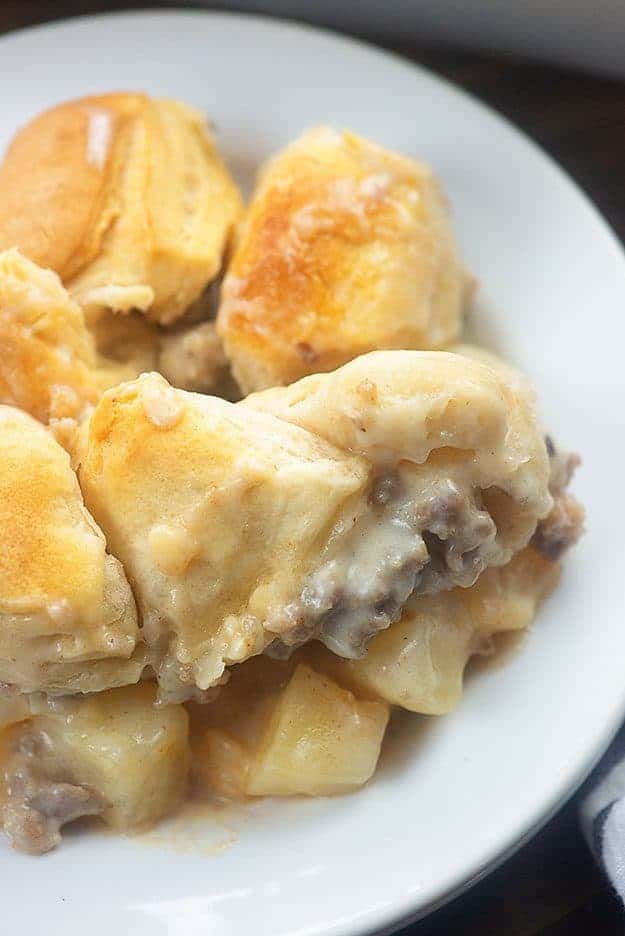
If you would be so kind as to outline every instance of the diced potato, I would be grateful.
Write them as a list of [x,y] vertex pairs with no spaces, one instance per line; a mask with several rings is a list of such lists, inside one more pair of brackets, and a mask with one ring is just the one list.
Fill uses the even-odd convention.
[[240,798],[246,795],[284,795],[304,793],[320,795],[352,789],[366,782],[375,768],[388,715],[388,707],[379,703],[361,702],[330,679],[315,672],[307,665],[258,657],[232,669],[230,682],[222,688],[216,701],[203,706],[191,706],[193,765],[194,783],[199,792],[231,798]]
[[45,732],[52,745],[42,759],[50,758],[50,767],[44,762],[41,766],[61,779],[90,789],[101,796],[107,805],[103,817],[108,824],[122,830],[145,826],[154,822],[174,808],[186,793],[190,758],[188,742],[188,716],[182,705],[154,707],[155,689],[152,684],[144,683],[77,698],[59,701],[32,718],[32,729]]
[[15,726],[30,717],[29,699],[26,695],[12,695],[0,696],[0,807],[6,798],[6,780],[4,768],[10,756],[15,732]]
[[253,658],[231,669],[229,682],[220,689],[218,697],[212,702],[202,705],[188,705],[191,721],[192,771],[194,787],[197,793],[233,799],[243,798],[246,794],[245,787],[249,765],[260,738],[265,731],[280,695],[289,680],[294,668],[293,663],[274,660],[262,655]]
[[228,682],[219,688],[219,693],[214,700],[205,704],[190,704],[188,708],[191,718],[192,737],[205,728],[215,728],[225,731],[245,746],[253,746],[264,729],[271,711],[281,692],[290,680],[294,668],[293,661],[280,661],[264,655],[259,655],[230,668]]
[[547,559],[534,548],[529,547],[516,554],[506,566],[489,568],[480,577],[475,585],[466,591],[466,606],[478,634],[488,636],[504,631],[518,630],[528,627],[532,622],[540,604],[557,584],[561,571],[560,563]]
[[244,797],[251,756],[249,750],[232,736],[221,730],[213,728],[207,728],[198,733],[193,745],[193,777],[196,790],[201,793],[208,793],[218,797],[233,799],[240,799]]
[[326,795],[345,792],[360,786],[370,778],[376,766],[389,714],[388,706],[375,702],[358,701],[352,693],[338,686],[335,682],[301,663],[280,696],[250,765],[247,777],[246,792],[250,795],[288,795],[293,794]]
[[314,665],[328,672],[342,684],[369,698],[377,698],[412,711],[427,714],[443,714],[452,710],[461,698],[464,667],[474,650],[474,631],[458,590],[421,598],[405,611],[400,621],[380,633],[371,642],[364,658],[354,661],[341,660],[321,648],[312,650]]
[[432,596],[421,596],[406,608],[401,620],[376,636],[370,643],[365,658],[354,661],[343,661],[321,647],[306,648],[305,652],[314,667],[329,674],[341,684],[366,697],[381,699],[409,710],[425,714],[446,714],[456,706],[462,695],[464,670],[472,654],[486,651],[489,638],[501,632],[523,629],[531,624],[540,602],[557,583],[560,567],[529,547],[517,554],[506,566],[487,569],[470,589],[458,588]]

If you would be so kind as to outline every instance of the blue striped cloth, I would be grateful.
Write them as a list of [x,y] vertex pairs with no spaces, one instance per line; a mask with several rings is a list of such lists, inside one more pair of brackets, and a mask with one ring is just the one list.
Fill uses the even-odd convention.
[[595,857],[621,899],[625,904],[625,724],[621,729],[586,785],[589,790],[582,799],[580,807],[580,819],[585,837]]

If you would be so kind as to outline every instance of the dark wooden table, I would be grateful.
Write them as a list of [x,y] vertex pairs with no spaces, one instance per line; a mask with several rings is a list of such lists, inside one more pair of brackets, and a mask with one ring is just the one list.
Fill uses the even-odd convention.
[[[510,58],[426,49],[414,43],[394,46],[394,50],[455,81],[509,117],[554,156],[591,196],[621,238],[625,240],[625,83],[517,61]],[[625,919],[615,898],[594,864],[577,825],[577,795],[557,816],[510,860],[453,902],[421,922],[402,931],[405,936],[528,936],[542,932],[551,936],[608,936],[625,933]],[[101,2],[39,2],[28,0],[0,0],[0,32],[52,19],[100,10],[146,6],[150,3]],[[236,7],[236,3],[205,3],[210,7]]]

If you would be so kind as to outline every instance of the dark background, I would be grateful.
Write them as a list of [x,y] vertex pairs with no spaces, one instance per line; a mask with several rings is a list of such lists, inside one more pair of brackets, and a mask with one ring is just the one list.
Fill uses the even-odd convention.
[[[549,152],[590,195],[621,239],[625,239],[625,83],[529,62],[521,62],[509,56],[469,53],[457,49],[429,48],[416,37],[403,42],[368,34],[355,17],[349,31],[388,47],[454,81],[506,115]],[[551,936],[608,936],[625,933],[625,924],[618,902],[594,864],[577,824],[577,805],[582,791],[540,832],[511,859],[468,892],[426,920],[404,930],[404,936],[526,936],[542,932]],[[173,3],[75,2],[37,2],[33,0],[0,0],[0,33],[52,19],[98,11],[136,7],[185,5]],[[237,3],[188,3],[187,5],[236,10]],[[271,0],[254,5],[271,13]]]

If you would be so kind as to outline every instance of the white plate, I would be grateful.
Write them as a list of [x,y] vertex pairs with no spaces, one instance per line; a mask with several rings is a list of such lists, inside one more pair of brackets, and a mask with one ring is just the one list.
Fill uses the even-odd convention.
[[506,666],[472,678],[458,712],[442,720],[415,719],[369,787],[356,795],[329,800],[261,804],[247,813],[210,820],[184,826],[135,841],[104,835],[70,835],[59,851],[36,861],[0,848],[4,931],[62,933],[66,936],[201,936],[216,933],[262,936],[364,933],[425,912],[474,879],[536,829],[584,776],[616,730],[625,710],[623,567],[625,366],[623,362],[625,265],[620,246],[586,199],[552,162],[509,125],[463,93],[412,65],[357,43],[275,21],[200,12],[164,12],[85,19],[19,33],[0,40],[0,81],[5,90],[0,118],[0,145],[28,116],[63,98],[120,87],[183,98],[205,109],[216,122],[223,152],[246,185],[259,162],[310,124],[321,121],[348,126],[391,147],[426,159],[436,167],[450,196],[463,253],[481,282],[476,321],[478,331],[536,378],[546,421],[561,439],[585,455],[576,488],[588,507],[588,534],[569,560],[562,586],[545,608],[523,651]]

